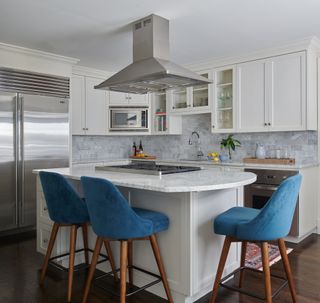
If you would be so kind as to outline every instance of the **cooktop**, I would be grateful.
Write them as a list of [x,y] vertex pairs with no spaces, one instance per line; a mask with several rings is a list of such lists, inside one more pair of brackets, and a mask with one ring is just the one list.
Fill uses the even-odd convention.
[[159,176],[167,174],[181,173],[201,170],[201,167],[191,166],[164,165],[158,164],[153,161],[134,161],[130,163],[125,165],[98,166],[96,166],[96,170],[101,170],[117,172],[125,172],[142,174],[149,175],[157,175]]

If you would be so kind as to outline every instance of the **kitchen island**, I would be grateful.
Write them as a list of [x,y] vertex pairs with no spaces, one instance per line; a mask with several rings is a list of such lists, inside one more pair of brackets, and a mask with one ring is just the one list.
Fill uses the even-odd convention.
[[[159,176],[155,176],[127,173],[111,172],[96,170],[93,165],[79,165],[68,168],[61,168],[44,170],[60,173],[70,180],[78,192],[82,195],[82,188],[79,180],[81,176],[89,176],[107,179],[113,182],[120,190],[132,206],[145,208],[165,213],[170,219],[170,226],[168,230],[159,234],[158,239],[174,301],[180,303],[194,302],[211,290],[223,242],[223,237],[213,234],[212,223],[213,218],[230,207],[243,205],[242,186],[255,182],[256,177],[253,173],[239,172],[222,172],[212,169],[205,169],[197,171]],[[38,177],[37,186],[37,248],[39,252],[45,253],[52,224],[48,217],[47,209],[40,182]],[[149,243],[145,241],[137,241],[134,245],[134,264],[151,271],[158,272]],[[239,266],[239,246],[233,245],[226,264],[225,275]],[[59,234],[54,253],[58,254],[68,252],[68,229],[62,229]],[[134,282],[138,287],[152,280],[141,273],[135,273]],[[148,290],[160,296],[166,297],[161,283],[157,284]],[[112,248],[117,263],[119,259],[119,248],[118,243],[114,241]],[[93,247],[95,239],[94,233],[91,231],[89,235],[89,244]],[[109,271],[108,264],[102,264],[99,268],[105,271]],[[82,247],[81,238],[78,234],[78,248]],[[82,262],[83,256],[79,256],[77,262]]]

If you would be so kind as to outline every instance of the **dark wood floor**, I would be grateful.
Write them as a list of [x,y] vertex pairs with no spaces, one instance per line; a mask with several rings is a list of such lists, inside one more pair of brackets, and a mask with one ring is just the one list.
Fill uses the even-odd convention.
[[[67,281],[50,277],[47,278],[44,289],[38,286],[38,270],[41,266],[43,257],[36,252],[36,244],[34,239],[21,240],[16,243],[12,242],[4,241],[0,237],[0,303],[42,303],[65,302]],[[290,255],[290,261],[297,286],[297,290],[300,303],[311,303],[320,302],[320,236],[313,235],[310,239],[301,245],[297,246]],[[218,295],[217,302],[232,303],[242,303],[261,302],[236,293],[227,291],[222,289]],[[117,298],[106,294],[95,287],[90,296],[89,303],[118,302]],[[128,303],[161,303],[166,301],[146,292],[137,295],[127,300]],[[262,286],[262,277],[248,273],[245,277],[246,281],[244,286],[252,291],[263,291]],[[84,274],[75,277],[74,294],[74,298],[73,302],[80,302],[81,298],[84,279]],[[284,303],[291,302],[289,291],[286,287],[277,297],[274,302]],[[272,273],[282,273],[282,265],[280,261],[272,267]],[[209,302],[209,297],[198,300],[198,303],[205,303]],[[277,280],[272,284],[277,287]],[[109,287],[113,287],[111,283]]]

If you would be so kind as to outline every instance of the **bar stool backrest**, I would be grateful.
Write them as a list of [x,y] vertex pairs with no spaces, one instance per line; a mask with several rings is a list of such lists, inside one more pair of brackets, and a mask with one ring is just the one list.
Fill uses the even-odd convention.
[[84,201],[78,194],[67,180],[61,175],[57,173],[40,171],[42,172],[39,173],[42,186],[48,209],[49,216],[51,220],[57,223],[64,224],[78,224],[84,223],[89,221],[89,217],[86,205]]
[[277,190],[273,194],[266,205],[262,209],[260,213],[252,220],[250,222],[237,225],[237,238],[245,240],[259,241],[263,241],[279,239],[287,236],[290,230],[301,184],[302,178],[301,174],[297,174],[297,175],[290,177],[281,183]]
[[136,214],[130,206],[127,200],[123,196],[115,185],[108,180],[97,178],[87,177],[83,176],[81,180],[83,187],[91,223],[94,231],[98,236],[111,239],[120,240],[143,237],[147,234],[151,235],[153,232],[153,225],[152,221],[142,218]]

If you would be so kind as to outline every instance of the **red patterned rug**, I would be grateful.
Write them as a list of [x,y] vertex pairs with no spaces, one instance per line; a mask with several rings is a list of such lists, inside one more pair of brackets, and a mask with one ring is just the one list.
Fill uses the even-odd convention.
[[[259,246],[253,243],[248,243],[246,255],[246,261],[245,266],[257,269],[262,271],[262,265],[261,250]],[[281,257],[280,252],[277,246],[275,245],[269,244],[269,260],[270,266],[271,266],[281,260]],[[289,248],[287,248],[287,254],[291,253],[293,249]]]

